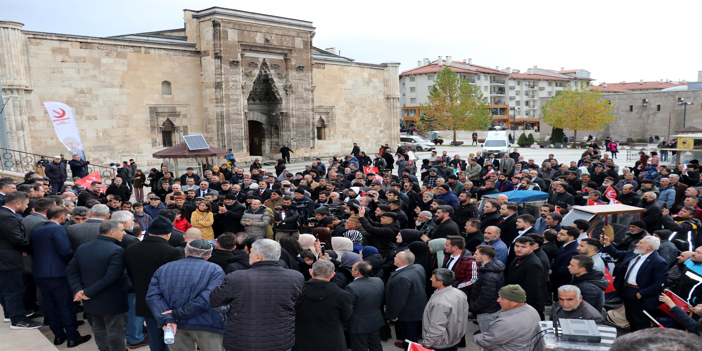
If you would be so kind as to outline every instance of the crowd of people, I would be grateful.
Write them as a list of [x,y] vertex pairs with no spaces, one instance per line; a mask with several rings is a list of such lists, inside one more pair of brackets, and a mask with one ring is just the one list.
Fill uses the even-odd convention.
[[[382,350],[381,341],[392,340],[398,348],[408,348],[408,340],[436,350],[455,350],[472,342],[487,350],[520,350],[537,345],[548,307],[553,306],[551,318],[586,319],[628,328],[632,332],[649,328],[652,322],[645,313],[662,317],[661,305],[667,305],[677,321],[675,327],[698,335],[702,273],[702,253],[699,163],[694,160],[685,166],[665,166],[656,155],[642,153],[634,168],[620,167],[608,153],[589,147],[578,160],[559,161],[553,154],[544,160],[524,159],[516,149],[504,155],[472,153],[466,158],[435,152],[417,164],[408,150],[382,145],[372,159],[355,144],[349,156],[313,160],[302,172],[290,172],[283,158],[269,171],[256,161],[246,170],[229,163],[175,174],[166,166],[143,173],[132,160],[116,167],[116,177],[105,190],[98,180],[85,187],[60,184],[54,177],[30,172],[21,185],[9,178],[0,179],[1,216],[4,226],[0,227],[0,296],[6,320],[14,330],[38,328],[39,301],[56,343],[74,347],[92,339],[77,332],[81,311],[91,326],[99,351],[149,346],[151,350],[353,350]],[[574,205],[590,206],[614,202],[646,209],[640,219],[618,217],[612,225],[622,229],[610,236],[581,218],[566,226],[561,222]],[[516,189],[549,193],[538,214],[530,214],[503,193]],[[59,157],[49,166],[66,174]],[[465,335],[472,320],[479,326],[474,335]],[[81,160],[77,160],[74,175],[84,172]],[[686,301],[682,306],[671,300],[672,293]]]

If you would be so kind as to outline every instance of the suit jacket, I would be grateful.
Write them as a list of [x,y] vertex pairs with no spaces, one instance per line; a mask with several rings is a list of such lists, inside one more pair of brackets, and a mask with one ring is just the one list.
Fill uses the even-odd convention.
[[104,221],[100,219],[94,218],[89,218],[86,222],[72,225],[68,227],[68,237],[71,243],[72,249],[75,253],[78,247],[84,244],[92,241],[96,239],[99,235],[99,227]]
[[73,251],[68,237],[66,228],[54,222],[46,221],[43,225],[35,229],[31,232],[30,241],[33,247],[33,252],[32,256],[33,264],[33,278],[54,278],[66,276],[66,268],[73,256]]
[[538,311],[544,311],[544,304],[546,299],[542,288],[546,283],[543,272],[544,268],[540,259],[533,253],[520,260],[516,259],[511,263],[510,267],[505,276],[505,285],[514,284],[518,284],[525,290],[527,298],[526,303]]
[[503,220],[501,217],[497,225],[501,230],[501,238],[507,245],[511,245],[512,241],[517,238],[518,232],[516,227],[517,215],[516,213]]
[[551,273],[550,278],[552,291],[556,292],[559,286],[570,284],[572,277],[568,269],[572,257],[579,254],[577,249],[578,245],[578,241],[573,241],[568,244],[559,248],[551,266]]
[[46,216],[35,212],[30,215],[25,217],[22,221],[22,223],[25,228],[25,234],[28,239],[33,230],[42,226],[47,220]]
[[379,278],[375,277],[361,277],[353,281],[344,288],[350,295],[353,308],[353,313],[348,323],[348,327],[349,333],[356,334],[365,334],[379,330],[385,323],[381,310],[384,298],[385,288],[383,281]]
[[129,308],[127,298],[127,291],[131,287],[131,283],[124,270],[123,249],[117,240],[109,237],[101,235],[96,239],[79,247],[65,271],[73,294],[82,290],[89,299],[82,302],[86,313],[100,315],[112,315],[127,312]]
[[31,251],[28,238],[24,227],[18,215],[8,208],[4,207],[0,207],[0,234],[0,271],[6,271],[23,270],[24,265],[22,253]]
[[[519,231],[517,231],[517,236],[510,242],[505,242],[509,247],[509,248],[506,267],[508,268],[510,265],[512,261],[516,256],[516,254],[514,248],[515,244],[514,239],[515,241],[518,236],[519,238]],[[537,233],[537,232],[533,225],[532,227],[527,230],[523,235],[525,235],[531,233]],[[504,242],[504,236],[501,236],[501,237]],[[515,227],[516,229],[516,225],[515,223]]]
[[[643,307],[647,309],[657,309],[660,305],[658,298],[667,279],[667,265],[664,259],[659,255],[657,251],[653,251],[646,259],[639,269],[636,278],[636,282],[640,289],[638,292],[641,294]],[[613,285],[618,292],[622,292],[627,283],[624,278],[632,260],[639,255],[634,253],[634,249],[626,251],[618,251],[611,245],[603,247],[603,251],[607,253],[614,258],[619,260],[622,264],[614,271],[615,279]]]
[[398,319],[401,321],[422,321],[424,308],[427,302],[426,289],[425,290],[426,278],[424,268],[418,264],[412,264],[392,273],[387,283],[385,294],[386,306],[386,319]]

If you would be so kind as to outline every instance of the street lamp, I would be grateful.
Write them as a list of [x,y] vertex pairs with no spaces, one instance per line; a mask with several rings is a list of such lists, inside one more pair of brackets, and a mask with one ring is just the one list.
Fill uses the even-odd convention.
[[686,122],[686,111],[687,105],[694,105],[694,103],[690,102],[686,102],[685,103],[684,98],[678,98],[678,105],[684,105],[684,115],[683,124],[683,128],[685,128]]
[[[516,111],[520,111],[520,107],[510,107],[510,110],[513,110],[514,112],[512,115],[513,123],[515,126],[516,128]],[[513,129],[513,140],[516,140],[516,129]]]

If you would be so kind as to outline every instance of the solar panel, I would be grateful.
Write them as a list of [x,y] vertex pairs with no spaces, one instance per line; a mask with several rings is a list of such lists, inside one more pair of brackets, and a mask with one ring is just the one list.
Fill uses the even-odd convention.
[[204,137],[200,134],[201,135],[193,135],[183,136],[184,139],[187,145],[189,150],[201,150],[210,148]]

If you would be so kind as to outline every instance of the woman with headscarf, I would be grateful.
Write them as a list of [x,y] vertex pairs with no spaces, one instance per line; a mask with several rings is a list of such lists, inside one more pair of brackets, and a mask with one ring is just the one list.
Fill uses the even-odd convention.
[[432,270],[438,268],[442,268],[441,266],[443,263],[445,255],[444,248],[446,242],[446,238],[439,238],[428,241],[427,243],[434,257],[435,257],[432,264]]
[[382,272],[383,259],[378,250],[378,249],[372,246],[365,246],[361,252],[361,257],[362,255],[363,260],[369,262],[373,268],[373,272],[374,276],[382,278],[383,275]]
[[343,233],[343,236],[347,238],[352,241],[353,245],[353,252],[358,254],[363,249],[362,240],[363,242],[363,237],[362,233],[357,230],[348,230]]
[[331,249],[332,247],[332,243],[330,240],[331,236],[331,232],[329,228],[325,227],[316,227],[318,228],[313,228],[311,231],[312,236],[319,240],[320,242],[325,244],[325,249]]
[[390,251],[386,257],[383,266],[384,275],[384,279],[386,282],[389,278],[391,273],[395,271],[397,267],[394,264],[394,259],[397,254],[402,251],[408,250],[408,246],[409,244],[417,241],[421,241],[421,235],[419,231],[412,229],[403,229],[399,231],[396,237],[397,246]]
[[[407,161],[404,167],[405,171],[406,169],[410,175],[415,175],[416,173],[416,166],[415,161],[410,159],[410,160]],[[401,177],[401,174],[400,175]]]
[[319,256],[320,252],[318,252],[315,246],[316,239],[314,235],[308,234],[300,234],[299,239],[298,237],[298,242],[303,250],[309,250],[317,257]]
[[281,247],[281,258],[287,265],[291,269],[300,270],[300,260],[304,261],[299,255],[303,250],[301,246],[295,238],[291,237],[282,237],[279,242]]
[[331,243],[332,243],[331,247],[337,255],[337,261],[341,261],[346,252],[350,252],[353,253],[353,242],[349,239],[345,237],[331,237]]

